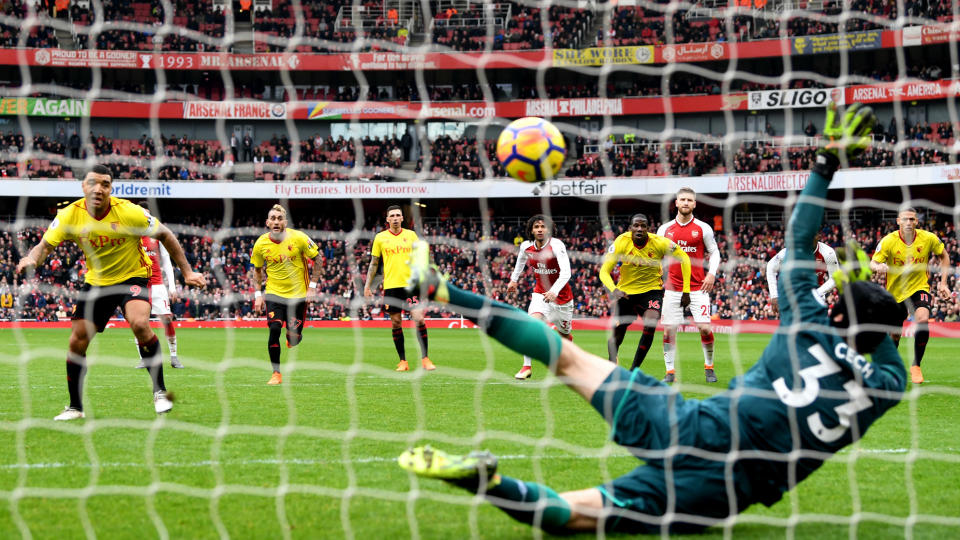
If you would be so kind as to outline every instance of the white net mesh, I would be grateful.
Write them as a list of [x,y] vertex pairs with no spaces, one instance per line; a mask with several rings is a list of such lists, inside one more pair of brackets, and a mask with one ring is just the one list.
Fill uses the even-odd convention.
[[[466,2],[243,2],[196,5],[184,2],[43,2],[0,5],[0,319],[0,374],[8,387],[0,396],[0,496],[0,536],[129,536],[148,529],[161,537],[504,537],[541,535],[462,491],[405,473],[394,462],[404,448],[429,443],[456,453],[487,447],[498,455],[501,473],[565,492],[605,484],[640,465],[584,401],[535,361],[531,380],[515,380],[522,358],[476,330],[451,307],[428,311],[427,350],[438,370],[424,371],[417,326],[405,318],[403,348],[412,371],[394,373],[399,357],[384,304],[382,269],[373,283],[374,298],[363,296],[372,242],[390,204],[401,204],[406,226],[431,242],[434,260],[459,288],[527,309],[536,281],[524,273],[515,293],[507,287],[529,216],[549,215],[570,256],[576,344],[606,358],[610,305],[598,275],[604,252],[637,211],[649,215],[651,231],[676,216],[675,194],[684,185],[697,191],[696,217],[715,233],[722,263],[709,303],[719,384],[704,384],[702,345],[688,316],[676,341],[675,389],[694,399],[717,394],[758,360],[776,327],[776,306],[771,305],[765,265],[784,245],[784,226],[822,139],[824,103],[868,102],[880,117],[872,148],[836,176],[819,241],[837,248],[853,237],[871,253],[905,207],[917,209],[920,228],[936,234],[952,258],[957,252],[955,2]],[[952,404],[960,393],[953,355],[958,309],[955,297],[937,294],[942,268],[929,263],[931,338],[924,353],[924,385],[914,384],[863,440],[845,449],[771,508],[756,505],[727,521],[687,515],[714,535],[952,537],[958,534],[958,436]],[[88,349],[83,421],[51,421],[68,399],[63,379],[71,313],[88,268],[77,245],[65,241],[27,279],[14,270],[61,209],[82,196],[78,179],[96,162],[112,167],[115,196],[141,202],[177,235],[190,265],[209,281],[204,291],[173,286],[177,356],[187,369],[170,369],[168,331],[155,321],[174,410],[157,416],[129,329],[118,318]],[[316,241],[324,261],[301,346],[281,348],[282,385],[270,387],[266,321],[254,313],[251,250],[275,201],[290,208],[290,225]],[[502,126],[519,116],[546,116],[562,130],[569,153],[559,180],[535,185],[505,180],[494,146]],[[665,376],[659,330],[641,369],[657,379]],[[639,320],[620,347],[625,368],[641,334]],[[916,354],[913,323],[898,349],[909,364]],[[702,458],[731,463],[740,453],[700,454]],[[669,514],[645,518],[657,528],[677,516]],[[950,267],[946,287],[956,290],[956,271]]]

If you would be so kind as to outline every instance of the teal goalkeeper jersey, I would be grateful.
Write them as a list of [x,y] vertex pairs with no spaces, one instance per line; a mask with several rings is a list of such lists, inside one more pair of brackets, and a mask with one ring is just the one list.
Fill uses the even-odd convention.
[[[873,422],[898,403],[905,387],[906,375],[902,359],[888,336],[867,361],[830,328],[827,307],[819,301],[815,292],[818,286],[812,247],[814,234],[822,222],[823,208],[800,199],[789,225],[795,242],[789,247],[779,288],[781,324],[757,363],[744,375],[733,380],[728,391],[706,401],[720,408],[727,418],[737,418],[737,424],[730,427],[740,433],[740,450],[760,450],[781,454],[774,459],[748,459],[741,462],[756,500],[769,505],[780,499],[783,493],[821,466],[828,457],[862,437]],[[802,195],[825,199],[828,181],[812,172]],[[795,477],[791,480],[792,463],[788,453],[800,449],[803,455],[796,462]]]

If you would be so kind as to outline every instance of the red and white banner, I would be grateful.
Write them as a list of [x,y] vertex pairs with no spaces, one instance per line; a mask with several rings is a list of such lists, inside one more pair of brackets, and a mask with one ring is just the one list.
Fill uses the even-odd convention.
[[287,118],[287,107],[285,103],[275,103],[251,101],[230,101],[224,102],[197,101],[183,103],[183,118],[190,119],[215,119],[219,118],[232,119],[279,120]]

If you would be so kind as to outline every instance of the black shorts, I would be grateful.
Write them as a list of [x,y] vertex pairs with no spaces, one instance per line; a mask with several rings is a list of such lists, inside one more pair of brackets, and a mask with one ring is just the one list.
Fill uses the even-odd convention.
[[125,314],[125,307],[128,302],[135,300],[151,303],[147,278],[131,278],[120,283],[108,286],[95,286],[85,283],[81,290],[71,318],[73,320],[83,320],[92,321],[96,327],[98,333],[103,331],[118,306]]
[[404,287],[384,289],[384,302],[386,311],[390,314],[399,313],[403,311],[410,311],[418,308],[419,301],[418,296],[414,295],[410,296]]
[[275,322],[280,322],[281,325],[286,324],[288,333],[299,335],[302,333],[306,312],[306,298],[286,298],[270,294],[264,296],[268,325]]
[[919,308],[927,308],[929,312],[932,297],[930,291],[917,291],[902,302],[898,304],[901,314],[902,321],[906,321]]
[[657,311],[659,320],[659,314],[662,309],[664,292],[663,289],[657,289],[638,294],[625,296],[617,301],[615,317],[619,319],[621,324],[628,324],[633,321],[635,317],[643,317],[644,313],[649,310]]

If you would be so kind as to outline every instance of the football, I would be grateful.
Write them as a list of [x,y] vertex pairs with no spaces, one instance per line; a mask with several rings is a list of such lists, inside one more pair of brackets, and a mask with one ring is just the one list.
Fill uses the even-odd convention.
[[503,131],[497,140],[497,157],[509,175],[515,179],[527,182],[537,182],[553,178],[559,172],[566,154],[566,146],[562,135],[558,128],[548,121],[538,117],[525,117],[511,122]]

